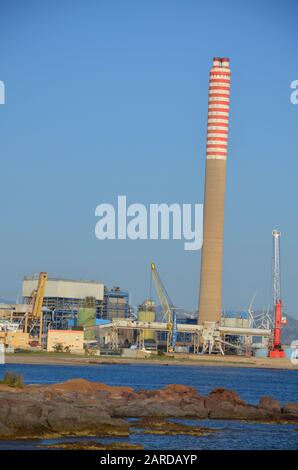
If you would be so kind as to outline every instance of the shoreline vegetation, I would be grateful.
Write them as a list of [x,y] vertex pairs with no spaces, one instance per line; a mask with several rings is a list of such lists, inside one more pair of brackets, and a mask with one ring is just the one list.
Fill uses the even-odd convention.
[[80,356],[76,354],[66,353],[49,353],[41,351],[33,352],[25,352],[10,354],[6,354],[6,363],[11,364],[68,365],[87,365],[122,364],[150,364],[161,365],[218,366],[252,368],[266,368],[279,369],[298,370],[298,365],[292,364],[290,360],[286,358],[280,359],[234,356],[224,356],[206,355],[202,356],[192,354],[188,355],[182,354],[176,354],[152,355],[141,358],[127,358],[115,355],[98,357],[94,356]]

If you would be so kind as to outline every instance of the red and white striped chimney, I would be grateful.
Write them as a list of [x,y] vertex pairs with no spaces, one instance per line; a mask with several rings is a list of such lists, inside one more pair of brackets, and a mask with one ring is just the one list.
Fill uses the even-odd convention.
[[207,151],[207,159],[217,159],[226,160],[227,154],[228,135],[229,113],[230,91],[230,76],[229,59],[225,58],[214,58],[213,62],[213,66],[210,72],[209,90],[208,113]]
[[228,138],[230,87],[230,71],[229,58],[214,58],[212,68],[210,72],[208,108],[208,122],[205,179],[204,214],[203,244],[202,253],[198,323],[202,324],[206,321],[218,322],[221,318],[222,300],[222,267],[224,232],[224,207],[226,180],[226,165]]

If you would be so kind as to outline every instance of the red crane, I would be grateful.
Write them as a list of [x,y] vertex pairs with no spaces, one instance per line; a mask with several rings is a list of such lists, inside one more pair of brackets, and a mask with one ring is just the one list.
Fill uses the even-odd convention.
[[282,303],[281,299],[280,278],[280,238],[281,232],[278,230],[273,230],[272,234],[273,238],[274,255],[273,256],[274,260],[273,279],[273,284],[274,312],[274,333],[273,340],[269,354],[269,358],[281,358],[285,357],[285,353],[283,350],[281,342],[281,328],[283,323],[286,323],[286,319],[282,315]]

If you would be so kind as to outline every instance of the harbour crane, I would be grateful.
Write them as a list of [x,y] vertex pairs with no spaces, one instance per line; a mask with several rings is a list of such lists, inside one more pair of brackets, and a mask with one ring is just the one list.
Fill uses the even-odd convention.
[[173,304],[165,288],[156,268],[155,263],[151,262],[151,275],[155,285],[158,297],[160,301],[162,308],[164,319],[167,324],[167,352],[174,352],[175,350],[177,335],[177,315]]
[[280,240],[281,232],[278,230],[273,230],[272,234],[273,238],[273,251],[274,249],[273,258],[274,263],[273,272],[273,289],[274,311],[275,318],[274,321],[274,332],[273,343],[270,351],[269,352],[269,357],[274,358],[280,358],[285,357],[285,353],[282,348],[281,339],[281,327],[283,323],[286,323],[286,318],[282,316],[282,303],[281,298],[280,275]]

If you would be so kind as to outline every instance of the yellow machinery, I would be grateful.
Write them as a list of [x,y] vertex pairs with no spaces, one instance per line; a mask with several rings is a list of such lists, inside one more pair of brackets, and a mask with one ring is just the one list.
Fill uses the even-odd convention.
[[37,288],[33,293],[32,298],[33,303],[32,304],[32,320],[33,322],[37,320],[39,324],[39,345],[41,346],[42,341],[43,325],[43,315],[42,308],[45,292],[46,284],[48,277],[47,272],[40,272]]
[[167,337],[167,352],[174,352],[176,343],[177,331],[177,319],[174,307],[166,290],[160,278],[156,268],[155,263],[151,263],[151,273],[156,289],[162,307],[164,318],[167,324],[167,328],[168,332]]
[[45,272],[41,272],[39,276],[38,285],[34,296],[32,314],[33,318],[37,318],[41,317],[42,313],[42,307],[45,293],[46,283],[48,278],[48,274]]

